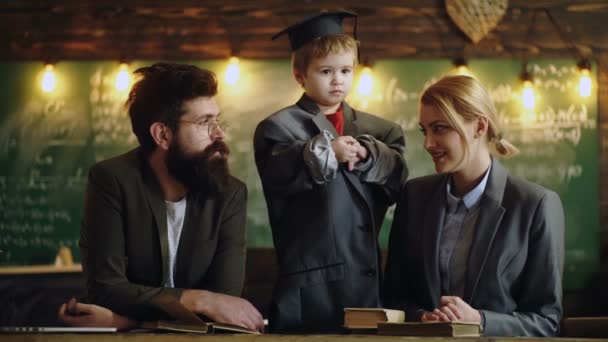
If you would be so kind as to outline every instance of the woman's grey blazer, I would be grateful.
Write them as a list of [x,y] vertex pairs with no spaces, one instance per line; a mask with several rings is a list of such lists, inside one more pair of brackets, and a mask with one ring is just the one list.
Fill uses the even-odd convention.
[[[511,175],[498,161],[494,159],[486,188],[481,199],[481,205],[475,233],[469,254],[465,279],[464,301],[484,315],[484,336],[553,336],[557,334],[562,313],[561,303],[564,250],[564,214],[559,196],[554,192]],[[430,311],[440,306],[440,277],[438,265],[438,246],[446,199],[446,186],[449,176],[440,174],[413,179],[407,182],[398,203],[390,235],[384,294],[386,306],[405,309],[409,320],[419,320],[423,310]]]

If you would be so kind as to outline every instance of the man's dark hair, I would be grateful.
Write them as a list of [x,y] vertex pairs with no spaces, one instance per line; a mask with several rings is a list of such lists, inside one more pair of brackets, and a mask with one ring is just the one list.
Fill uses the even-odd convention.
[[152,151],[156,145],[149,131],[150,126],[155,122],[162,122],[176,132],[179,118],[184,114],[182,107],[183,103],[198,97],[210,97],[217,94],[217,78],[213,72],[191,65],[162,62],[138,69],[133,73],[142,77],[133,85],[126,102],[128,109],[133,131],[144,151],[148,153]]

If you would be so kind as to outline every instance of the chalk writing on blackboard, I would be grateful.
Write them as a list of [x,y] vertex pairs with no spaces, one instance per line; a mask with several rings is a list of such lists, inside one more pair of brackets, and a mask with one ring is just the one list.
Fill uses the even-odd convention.
[[111,146],[123,146],[134,145],[136,142],[135,137],[132,133],[129,118],[124,104],[126,99],[126,93],[118,91],[114,88],[110,73],[104,73],[104,69],[98,68],[90,78],[90,82],[91,88],[89,98],[91,109],[91,116],[94,139],[94,143],[96,147]]

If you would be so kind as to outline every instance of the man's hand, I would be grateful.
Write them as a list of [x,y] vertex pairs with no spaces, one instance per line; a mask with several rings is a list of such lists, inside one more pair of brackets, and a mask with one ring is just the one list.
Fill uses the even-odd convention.
[[264,326],[262,315],[258,311],[251,303],[241,298],[223,294],[202,290],[184,290],[180,298],[180,302],[187,308],[193,312],[202,314],[216,322],[232,324],[242,326],[252,330],[263,332]]
[[61,305],[58,312],[59,319],[69,326],[86,327],[114,327],[120,330],[125,330],[132,329],[138,326],[139,323],[124,316],[119,315],[106,308],[92,304],[85,304],[77,302],[75,298],[71,298],[68,302]]
[[[354,169],[354,165],[363,159],[367,158],[367,150],[355,139],[351,136],[340,136],[331,141],[331,145],[336,155],[336,159],[341,163],[347,163],[348,170],[351,171]],[[361,158],[362,155],[366,158]]]

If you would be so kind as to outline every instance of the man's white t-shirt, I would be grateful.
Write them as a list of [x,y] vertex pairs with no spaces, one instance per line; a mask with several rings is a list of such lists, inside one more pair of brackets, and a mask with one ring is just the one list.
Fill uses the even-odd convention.
[[163,274],[163,283],[165,287],[174,288],[174,274],[177,251],[185,217],[186,203],[186,196],[177,202],[165,201],[167,217],[168,247],[169,257],[168,264],[169,265],[168,274]]

